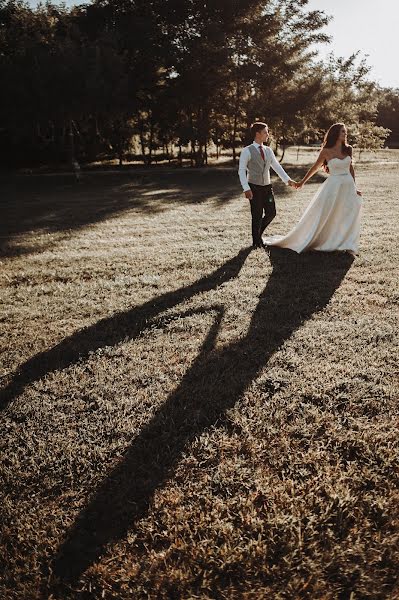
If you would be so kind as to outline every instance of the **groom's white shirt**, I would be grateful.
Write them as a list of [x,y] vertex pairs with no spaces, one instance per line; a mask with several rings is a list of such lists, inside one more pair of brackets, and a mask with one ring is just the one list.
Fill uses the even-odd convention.
[[[262,145],[265,156],[266,175],[265,184],[266,185],[270,184],[270,167],[272,168],[285,184],[288,184],[290,178],[281,166],[277,160],[272,149],[268,146]],[[250,190],[250,187],[248,183],[247,170],[248,164],[251,158],[249,147],[245,147],[240,154],[239,167],[238,172],[241,184],[244,192]],[[257,142],[253,142],[253,146],[259,151],[260,146]]]

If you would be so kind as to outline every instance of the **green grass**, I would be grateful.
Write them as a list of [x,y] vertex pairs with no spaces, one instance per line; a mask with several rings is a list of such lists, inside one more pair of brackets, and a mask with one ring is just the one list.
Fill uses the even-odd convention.
[[[397,333],[398,329],[398,174],[394,153],[391,163],[360,162],[357,179],[365,197],[359,257],[333,254],[250,251],[249,205],[240,193],[237,175],[227,169],[139,174],[87,175],[80,185],[66,177],[34,177],[3,182],[1,200],[2,289],[1,346],[2,356],[0,597],[8,600],[112,598],[219,599],[398,599],[399,502]],[[323,178],[318,176],[299,193],[275,183],[278,213],[269,233],[284,233],[295,223]],[[297,177],[305,171],[293,161],[287,170]]]

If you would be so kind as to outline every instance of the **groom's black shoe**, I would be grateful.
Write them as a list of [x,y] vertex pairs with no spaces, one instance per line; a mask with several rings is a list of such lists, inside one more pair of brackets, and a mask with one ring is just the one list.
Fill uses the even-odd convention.
[[265,248],[265,245],[262,239],[260,239],[256,242],[253,242],[252,248],[254,249],[259,248]]

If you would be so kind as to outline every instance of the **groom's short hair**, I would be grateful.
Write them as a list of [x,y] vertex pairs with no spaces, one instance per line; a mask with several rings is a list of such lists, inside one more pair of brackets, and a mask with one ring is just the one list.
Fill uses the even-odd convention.
[[257,121],[253,123],[250,128],[252,139],[255,139],[256,133],[260,132],[261,131],[266,127],[268,127],[266,123]]

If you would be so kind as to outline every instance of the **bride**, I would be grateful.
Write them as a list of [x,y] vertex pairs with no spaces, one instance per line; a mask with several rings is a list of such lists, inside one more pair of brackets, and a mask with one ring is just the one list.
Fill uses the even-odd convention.
[[325,136],[320,153],[315,163],[308,171],[301,181],[296,184],[296,189],[301,189],[306,182],[323,166],[329,176],[320,187],[297,224],[287,235],[264,238],[265,246],[277,246],[291,249],[299,253],[308,250],[331,251],[347,251],[353,254],[357,253],[360,227],[360,215],[362,203],[360,190],[356,190],[354,169],[352,162],[352,148],[347,142],[347,131],[345,125],[341,123],[332,125]]

